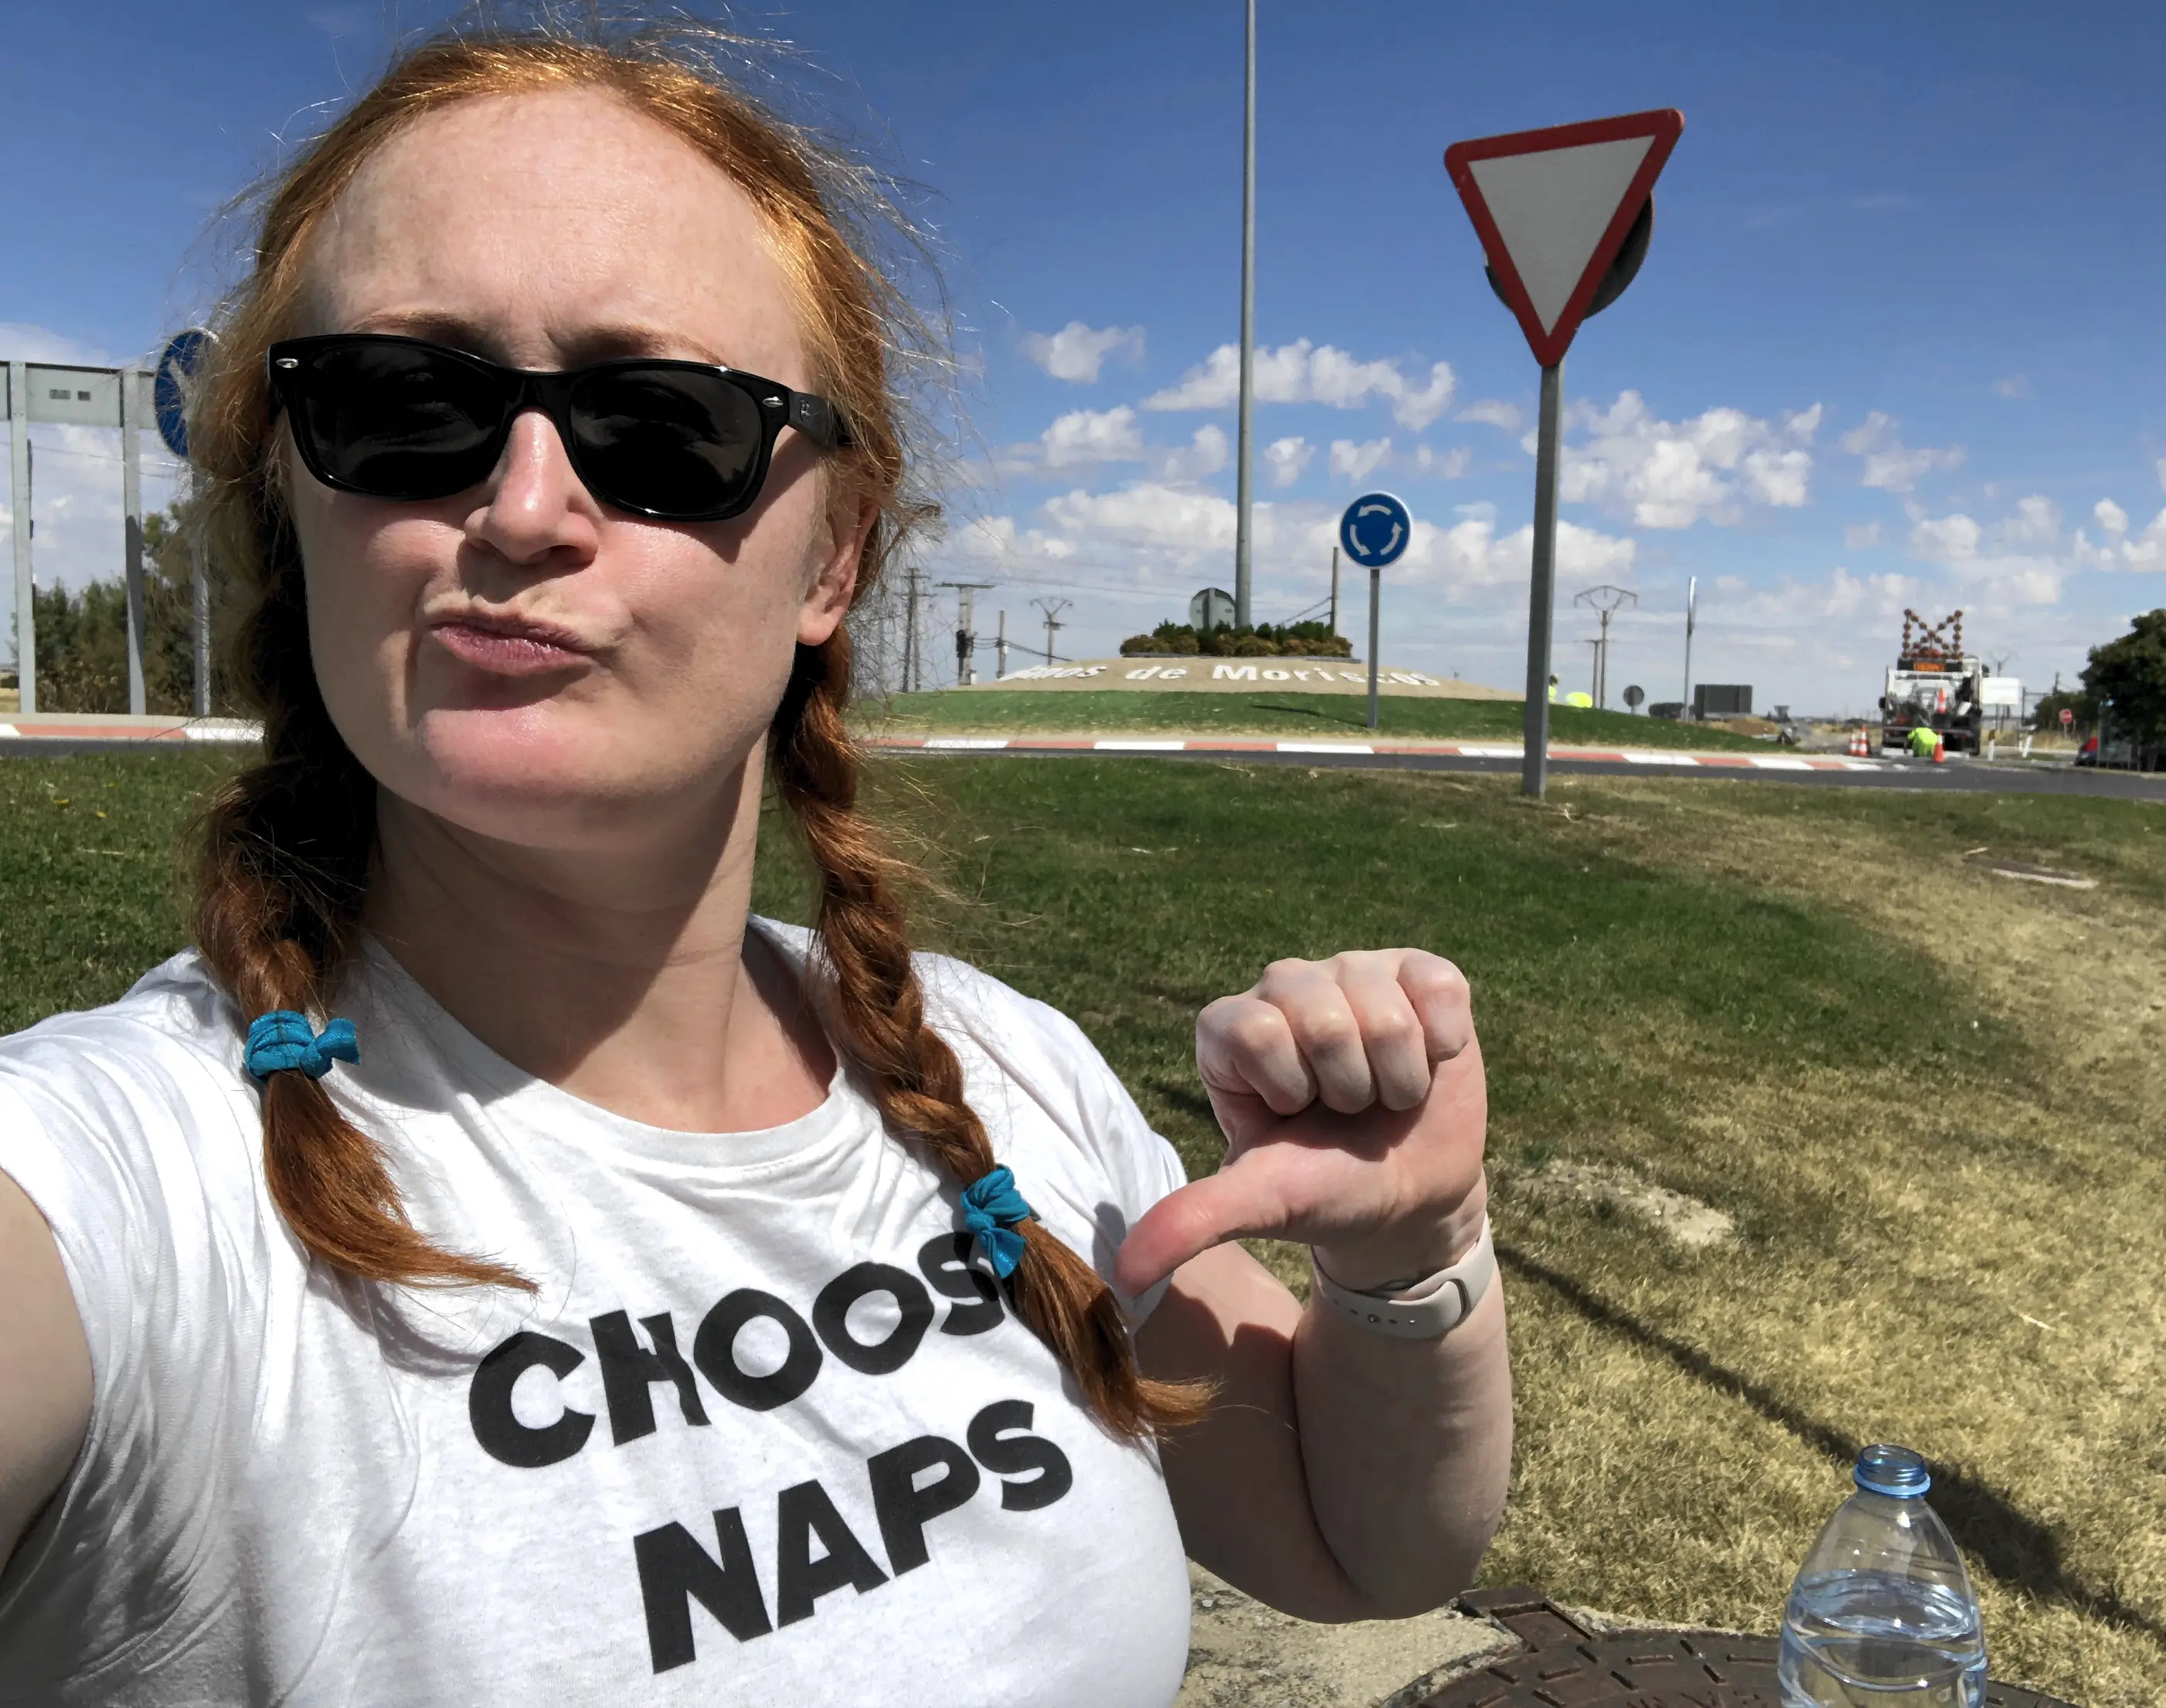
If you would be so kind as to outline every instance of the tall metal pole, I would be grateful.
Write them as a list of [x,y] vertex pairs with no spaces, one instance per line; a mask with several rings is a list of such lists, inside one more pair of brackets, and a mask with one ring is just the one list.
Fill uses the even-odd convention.
[[1691,652],[1696,619],[1696,597],[1697,577],[1693,577],[1688,583],[1684,663],[1683,699],[1683,716],[1691,716],[1692,693]]
[[10,502],[16,607],[16,652],[19,709],[25,714],[37,711],[35,623],[31,535],[32,503],[27,364],[19,361],[8,363],[8,396],[11,442]]
[[1371,567],[1370,575],[1368,664],[1368,727],[1373,730],[1379,727],[1379,660],[1381,565]]
[[1562,361],[1541,370],[1535,510],[1533,526],[1529,646],[1524,725],[1523,794],[1538,799],[1545,796],[1549,722],[1548,686],[1551,667],[1560,445]]
[[996,651],[996,680],[1004,678],[1006,672],[1008,641],[1006,634],[1006,614],[1004,607],[997,614]]
[[1251,623],[1251,425],[1254,356],[1254,327],[1255,64],[1256,21],[1255,0],[1246,0],[1242,265],[1237,482],[1237,530],[1235,547],[1235,625],[1247,628]]
[[145,629],[144,572],[144,536],[140,490],[140,427],[138,387],[141,375],[124,367],[118,375],[123,467],[126,631],[129,713],[140,717],[148,710],[144,651]]
[[1335,546],[1332,549],[1332,568],[1331,574],[1329,632],[1335,636],[1338,632],[1337,626],[1340,573],[1340,548]]

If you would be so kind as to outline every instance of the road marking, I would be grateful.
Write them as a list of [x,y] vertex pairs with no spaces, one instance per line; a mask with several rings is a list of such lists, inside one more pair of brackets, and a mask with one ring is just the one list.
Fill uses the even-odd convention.
[[1519,758],[1523,756],[1523,749],[1519,747],[1462,746],[1455,750],[1459,756],[1487,758]]
[[1815,768],[1809,762],[1804,759],[1783,756],[1753,756],[1749,762],[1758,768],[1788,770],[1809,770]]
[[1628,762],[1646,765],[1672,765],[1696,766],[1700,762],[1695,756],[1627,751],[1623,756]]
[[922,745],[927,748],[951,750],[992,751],[1005,749],[1011,745],[1008,738],[993,737],[927,737]]
[[1330,754],[1371,755],[1375,751],[1372,746],[1366,744],[1340,743],[1309,743],[1281,741],[1276,744],[1276,751],[1286,754]]
[[1130,751],[1139,752],[1182,751],[1187,745],[1183,740],[1163,741],[1103,739],[1096,741],[1091,744],[1095,750],[1105,751]]

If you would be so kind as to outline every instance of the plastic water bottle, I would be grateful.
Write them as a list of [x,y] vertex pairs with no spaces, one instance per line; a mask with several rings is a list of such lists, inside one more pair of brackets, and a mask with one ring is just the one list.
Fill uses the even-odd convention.
[[1924,1459],[1905,1447],[1876,1444],[1861,1451],[1853,1474],[1857,1490],[1830,1518],[1793,1584],[1784,1615],[1779,1673],[1784,1708],[1981,1708],[1986,1679],[1986,1654],[1978,1607],[1964,1563],[1947,1527],[1924,1499],[1931,1482]]

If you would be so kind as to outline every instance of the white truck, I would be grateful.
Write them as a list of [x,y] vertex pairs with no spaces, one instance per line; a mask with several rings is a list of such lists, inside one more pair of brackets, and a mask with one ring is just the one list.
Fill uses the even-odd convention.
[[1961,609],[1936,625],[1928,625],[1915,611],[1905,609],[1903,639],[1896,663],[1887,671],[1882,708],[1881,749],[1883,756],[1909,753],[1911,731],[1924,726],[1936,731],[1949,753],[1979,753],[1989,714],[1997,725],[2012,712],[2020,723],[2022,703],[2020,680],[1989,672],[1978,657],[1963,652]]

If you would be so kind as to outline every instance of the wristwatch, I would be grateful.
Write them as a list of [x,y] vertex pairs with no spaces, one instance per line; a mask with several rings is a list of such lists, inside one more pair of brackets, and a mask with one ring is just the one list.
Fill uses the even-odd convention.
[[1445,1335],[1469,1315],[1490,1287],[1496,1271],[1495,1251],[1488,1218],[1485,1215],[1478,1240],[1471,1251],[1458,1263],[1404,1287],[1368,1292],[1345,1288],[1325,1273],[1312,1249],[1313,1295],[1322,1307],[1378,1333],[1408,1339],[1435,1339]]

